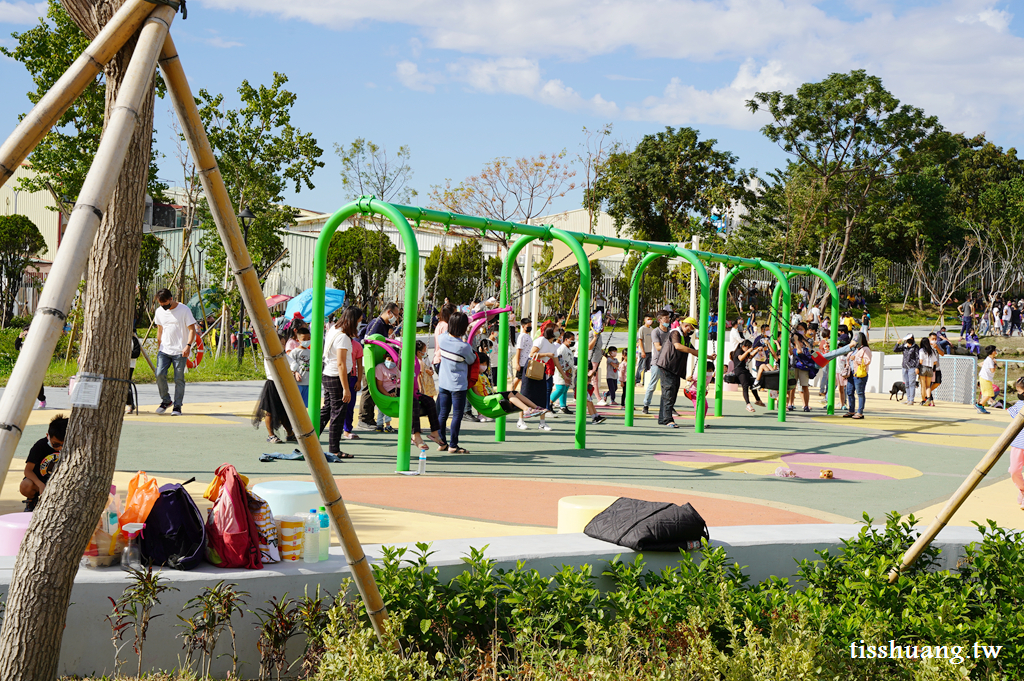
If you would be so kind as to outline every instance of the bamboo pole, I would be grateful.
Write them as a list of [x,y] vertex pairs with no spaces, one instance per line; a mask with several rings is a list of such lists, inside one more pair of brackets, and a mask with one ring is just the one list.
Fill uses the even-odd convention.
[[898,579],[899,573],[910,567],[940,531],[949,521],[954,514],[992,468],[1012,442],[1024,429],[1024,413],[1019,413],[1007,426],[976,467],[971,472],[924,533],[920,536],[905,554],[901,566],[892,569],[889,575],[889,584],[893,583]]
[[0,148],[0,187],[6,182],[81,93],[92,83],[103,67],[123,46],[142,24],[153,8],[153,4],[146,0],[128,0],[116,13],[87,48],[17,126]]
[[387,614],[369,563],[363,551],[339,490],[329,468],[313,424],[307,413],[262,293],[258,278],[237,223],[230,200],[172,39],[168,35],[160,60],[161,69],[175,110],[197,166],[207,199],[243,299],[271,369],[271,374],[298,437],[299,443],[321,496],[338,532],[348,563],[378,637],[383,637],[383,624]]
[[96,233],[117,182],[136,125],[139,107],[153,86],[154,69],[159,51],[175,13],[174,8],[160,4],[144,23],[115,105],[108,118],[100,144],[69,221],[66,232],[42,291],[34,319],[5,391],[0,398],[0,485],[5,478],[33,404],[63,330],[68,311],[84,273]]

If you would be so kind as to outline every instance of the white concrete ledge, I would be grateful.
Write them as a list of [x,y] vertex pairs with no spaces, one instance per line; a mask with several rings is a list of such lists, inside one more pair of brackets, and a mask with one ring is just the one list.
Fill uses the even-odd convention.
[[[350,571],[340,549],[334,547],[329,560],[321,563],[280,563],[257,570],[224,570],[205,564],[189,572],[166,570],[162,573],[178,591],[165,593],[153,613],[162,615],[151,622],[143,657],[146,669],[175,669],[183,658],[177,615],[188,599],[221,580],[238,583],[240,589],[250,593],[248,607],[257,608],[272,596],[301,596],[307,587],[312,591],[318,584],[334,594]],[[438,567],[445,582],[466,568],[462,559],[473,548],[487,547],[486,556],[508,570],[519,562],[548,576],[566,565],[590,564],[599,576],[606,562],[620,554],[622,561],[632,561],[637,554],[631,550],[579,534],[564,534],[445,540],[431,543],[430,565]],[[836,551],[844,538],[855,536],[863,525],[805,525],[746,526],[711,528],[712,545],[725,547],[732,562],[739,563],[755,583],[770,576],[791,577],[796,571],[795,560],[816,558],[814,551],[827,548]],[[117,567],[98,570],[81,569],[76,577],[60,654],[60,674],[97,675],[113,673],[113,648],[105,616],[111,612],[108,597],[118,598],[127,584],[127,575]],[[942,551],[940,569],[954,568],[966,544],[982,539],[975,528],[946,527],[934,542]],[[235,623],[243,676],[255,676],[258,664],[254,615],[247,613]],[[678,553],[648,553],[643,556],[649,569],[658,571],[679,561]],[[0,592],[9,589],[14,557],[0,558]],[[381,562],[381,545],[367,545],[364,549],[373,562]],[[225,657],[214,663],[214,672],[223,675],[231,666]],[[290,660],[301,653],[301,636],[292,641]],[[223,639],[216,653],[229,652],[229,642]],[[609,588],[611,583],[599,577],[598,587]],[[135,658],[130,656],[127,669],[135,669]],[[405,544],[412,553],[416,544]],[[125,650],[132,656],[130,644]]]

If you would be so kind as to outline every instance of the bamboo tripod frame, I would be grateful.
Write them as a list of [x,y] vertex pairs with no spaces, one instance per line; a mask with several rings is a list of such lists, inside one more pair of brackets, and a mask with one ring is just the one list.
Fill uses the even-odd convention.
[[239,289],[271,368],[271,374],[299,440],[299,445],[340,539],[348,563],[376,634],[381,638],[387,613],[369,564],[303,402],[275,329],[230,200],[169,30],[176,9],[148,0],[128,0],[83,54],[0,147],[0,187],[104,66],[142,26],[141,33],[125,78],[53,266],[43,288],[35,318],[0,403],[0,479],[2,483],[63,328],[68,308],[83,274],[96,232],[114,189],[135,127],[138,109],[151,88],[158,60],[183,132],[200,172],[202,184]]

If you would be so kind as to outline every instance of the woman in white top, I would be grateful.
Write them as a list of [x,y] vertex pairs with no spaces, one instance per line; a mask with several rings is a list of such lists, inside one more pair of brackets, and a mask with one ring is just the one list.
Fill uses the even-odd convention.
[[920,342],[919,347],[919,364],[917,370],[917,374],[919,379],[922,395],[921,406],[935,406],[934,401],[931,395],[931,388],[932,380],[935,374],[935,368],[938,361],[938,354],[931,344],[927,337],[923,337]]
[[329,453],[334,454],[340,458],[354,458],[351,454],[340,452],[340,441],[343,436],[347,439],[359,439],[352,431],[353,412],[358,374],[352,376],[352,339],[356,334],[359,322],[363,316],[362,309],[352,306],[344,310],[338,323],[328,333],[324,344],[323,365],[323,376],[324,398],[320,416],[320,432],[330,421],[329,440]]
[[[529,378],[524,369],[520,392],[533,403],[546,409],[550,402],[548,393],[546,375],[538,379]],[[538,361],[544,363],[554,358],[557,349],[554,342],[555,332],[553,327],[547,327],[543,335],[534,340],[529,355],[530,361]],[[540,430],[552,430],[546,423],[544,415],[540,415],[539,426]],[[517,426],[523,430],[528,426],[521,418]]]

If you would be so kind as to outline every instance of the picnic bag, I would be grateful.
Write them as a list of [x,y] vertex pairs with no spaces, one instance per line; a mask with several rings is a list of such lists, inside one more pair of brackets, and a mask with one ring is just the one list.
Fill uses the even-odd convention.
[[[109,555],[113,555],[116,549],[116,538],[124,533],[120,528],[129,523],[146,523],[152,509],[160,495],[160,491],[156,479],[150,477],[143,471],[139,471],[129,482],[124,509],[118,518],[118,530],[111,539],[109,547]],[[124,538],[128,538],[125,533]]]
[[225,463],[214,472],[219,483],[219,492],[208,515],[206,526],[207,538],[206,557],[209,562],[217,567],[255,569],[262,569],[259,536],[255,520],[249,508],[247,491],[244,483],[234,466]]
[[172,483],[160,486],[160,494],[150,512],[141,537],[141,551],[144,564],[165,565],[175,569],[188,570],[197,566],[203,558],[206,544],[206,530],[201,513],[191,496],[181,484]]
[[262,563],[273,563],[280,562],[279,544],[277,527],[269,503],[251,491],[247,490],[248,503],[250,511],[253,515],[259,537],[259,544]]
[[420,393],[426,396],[433,397],[437,396],[438,392],[432,374],[425,371],[423,371],[418,375],[419,389]]

